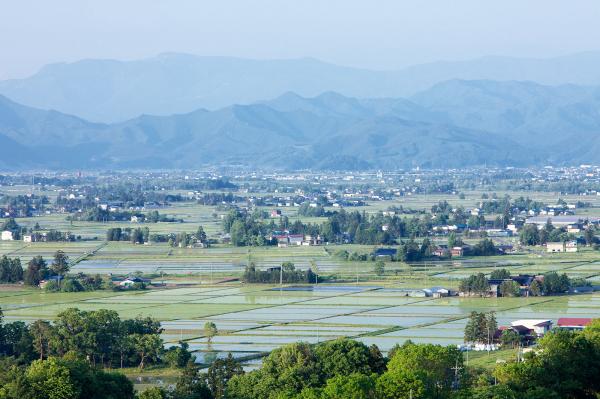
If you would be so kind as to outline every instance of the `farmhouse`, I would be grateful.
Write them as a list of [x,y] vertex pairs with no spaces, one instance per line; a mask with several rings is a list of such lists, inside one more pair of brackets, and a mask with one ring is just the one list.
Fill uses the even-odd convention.
[[516,282],[519,286],[520,290],[520,296],[529,296],[531,285],[537,279],[539,283],[542,278],[541,276],[527,275],[519,275],[515,276],[512,276],[506,279],[489,279],[488,282],[490,286],[490,291],[489,295],[492,297],[500,297],[501,295],[500,288],[503,282],[508,281],[512,281]]
[[133,287],[136,283],[142,284],[146,284],[150,283],[150,280],[139,278],[141,277],[129,277],[124,280],[120,282],[119,281],[119,286],[123,288],[129,288]]
[[583,330],[586,326],[590,324],[592,320],[591,318],[559,318],[557,322],[558,328],[570,330]]
[[511,326],[513,329],[522,331],[526,329],[533,333],[537,336],[540,337],[547,333],[551,329],[552,325],[552,320],[534,319],[524,319],[522,320],[518,320],[511,322]]
[[466,248],[465,246],[456,246],[458,247],[454,247],[450,250],[452,258],[453,257],[459,257],[463,256]]
[[550,253],[573,252],[577,252],[578,250],[577,242],[575,241],[570,241],[566,242],[550,242],[546,244],[547,252]]
[[396,256],[397,252],[397,249],[393,248],[378,248],[374,251],[374,255],[377,257],[388,257],[392,258]]
[[271,211],[271,218],[278,218],[282,215],[281,210],[275,209]]

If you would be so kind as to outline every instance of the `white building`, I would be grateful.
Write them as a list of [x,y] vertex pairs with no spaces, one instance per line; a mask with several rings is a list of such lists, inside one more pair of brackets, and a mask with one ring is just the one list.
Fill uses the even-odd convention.
[[1,240],[4,241],[10,241],[14,240],[12,231],[4,230],[6,231],[2,231],[1,236]]
[[537,336],[542,336],[550,330],[552,326],[552,321],[544,319],[525,319],[521,320],[517,320],[510,323],[512,327],[522,326],[534,332]]
[[548,242],[546,245],[548,254],[549,253],[573,252],[575,252],[579,251],[578,250],[577,241],[570,241],[568,242]]

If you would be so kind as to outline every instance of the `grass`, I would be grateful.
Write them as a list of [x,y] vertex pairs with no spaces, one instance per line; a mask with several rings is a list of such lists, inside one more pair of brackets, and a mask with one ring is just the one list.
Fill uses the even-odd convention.
[[[517,349],[508,348],[510,349],[503,349],[489,352],[485,351],[469,351],[468,356],[468,366],[476,368],[481,368],[489,370],[493,370],[497,365],[499,363],[514,361],[517,359]],[[466,363],[467,355],[465,351],[463,355]]]

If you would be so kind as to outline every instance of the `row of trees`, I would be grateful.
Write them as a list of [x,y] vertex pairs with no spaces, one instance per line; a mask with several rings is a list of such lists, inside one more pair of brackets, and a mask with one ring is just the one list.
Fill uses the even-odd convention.
[[2,323],[0,309],[0,355],[9,356],[19,359],[19,363],[26,363],[36,358],[42,360],[51,357],[63,357],[68,354],[78,358],[87,359],[90,364],[106,368],[120,367],[137,365],[142,368],[149,363],[157,362],[163,350],[163,344],[160,334],[162,330],[159,322],[151,318],[139,318],[125,320],[121,320],[116,312],[111,310],[84,311],[74,308],[70,308],[58,314],[53,324],[43,320],[38,320],[28,325],[22,322]]
[[[548,242],[563,242],[576,239],[575,235],[567,232],[566,228],[562,227],[560,228],[556,228],[549,222],[544,226],[540,230],[536,224],[528,224],[524,225],[519,234],[519,240],[521,244],[533,246],[534,245],[542,245]],[[587,243],[590,245],[596,241],[594,236],[595,232],[593,228],[589,227],[584,234]]]
[[244,282],[251,283],[279,283],[280,281],[284,283],[308,283],[310,284],[317,283],[317,276],[310,268],[305,271],[300,270],[295,268],[294,264],[290,262],[284,262],[281,266],[264,270],[257,270],[255,264],[251,263],[245,269],[243,277]]
[[106,241],[129,241],[134,244],[142,244],[148,242],[150,237],[150,231],[148,227],[136,228],[123,228],[118,227],[114,228],[108,228],[106,235]]
[[17,283],[22,281],[27,285],[36,286],[44,279],[52,275],[57,275],[63,277],[70,270],[68,257],[63,251],[59,250],[54,254],[54,258],[52,263],[49,267],[42,256],[36,256],[28,262],[26,270],[24,272],[21,262],[19,258],[10,258],[4,255],[0,259],[0,283]]
[[[542,278],[533,280],[528,288],[528,294],[533,296],[562,294],[568,292],[571,287],[589,285],[587,281],[578,279],[574,280],[570,279],[565,273],[559,275],[556,271],[543,274]],[[487,296],[491,294],[491,288],[488,278],[482,273],[478,273],[461,280],[459,287],[460,291],[469,295]],[[500,296],[521,296],[521,291],[520,286],[516,281],[510,280],[510,273],[504,269],[499,269],[491,273],[490,279],[506,280],[500,283],[499,292]]]

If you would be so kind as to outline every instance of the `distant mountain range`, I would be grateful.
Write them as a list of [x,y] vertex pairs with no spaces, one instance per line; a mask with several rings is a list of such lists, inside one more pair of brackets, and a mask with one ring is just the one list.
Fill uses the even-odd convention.
[[474,165],[525,165],[600,163],[600,88],[572,85],[546,86],[530,82],[515,82],[451,80],[437,84],[408,98],[382,98],[358,99],[331,92],[308,98],[289,91],[273,100],[244,105],[233,105],[211,111],[203,109],[167,116],[143,115],[123,122],[107,124],[95,123],[55,111],[44,111],[19,104],[0,96],[0,168],[189,168],[210,165],[233,165],[282,169],[346,169],[427,167],[460,167]]
[[275,98],[290,90],[306,97],[313,97],[328,91],[334,91],[346,96],[361,98],[409,97],[438,83],[452,79],[512,81],[532,81],[547,85],[575,84],[582,85],[600,85],[600,52],[589,52],[548,59],[524,59],[504,57],[486,57],[470,61],[452,62],[438,62],[414,66],[396,71],[375,71],[339,66],[308,58],[284,60],[253,60],[225,57],[206,57],[171,53],[137,61],[89,60],[48,65],[29,78],[16,80],[0,81],[0,93],[22,104],[43,109],[52,109],[94,121],[110,123],[128,120],[143,114],[166,115],[191,112],[200,108],[215,110],[235,104],[249,104],[269,98]]

